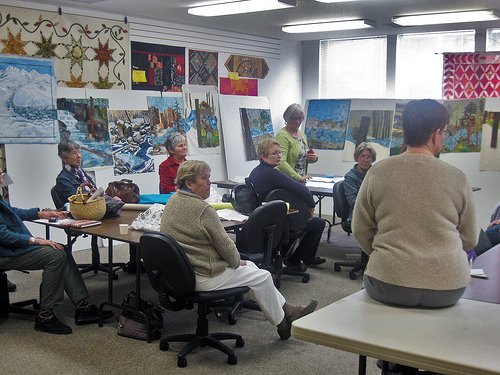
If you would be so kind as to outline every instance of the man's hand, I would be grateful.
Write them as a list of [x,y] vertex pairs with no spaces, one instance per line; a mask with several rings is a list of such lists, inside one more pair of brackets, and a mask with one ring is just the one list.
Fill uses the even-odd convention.
[[38,213],[38,217],[42,219],[51,219],[49,218],[55,217],[60,219],[64,219],[66,217],[64,213],[59,211],[39,211]]

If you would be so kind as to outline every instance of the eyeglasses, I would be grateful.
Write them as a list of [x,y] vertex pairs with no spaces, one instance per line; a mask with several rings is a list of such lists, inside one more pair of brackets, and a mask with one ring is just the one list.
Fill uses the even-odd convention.
[[371,160],[373,159],[373,156],[371,155],[362,155],[358,156],[358,159],[362,159]]
[[270,154],[268,155],[277,156],[282,154],[282,152],[280,151],[274,151],[276,152]]

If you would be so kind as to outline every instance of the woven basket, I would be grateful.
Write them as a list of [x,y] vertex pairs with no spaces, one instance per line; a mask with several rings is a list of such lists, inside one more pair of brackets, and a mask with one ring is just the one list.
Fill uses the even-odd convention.
[[92,201],[87,202],[91,194],[83,194],[81,187],[78,187],[76,194],[69,197],[68,199],[70,208],[70,212],[72,216],[76,219],[83,220],[101,220],[104,216],[106,212],[106,207],[105,198],[101,197]]

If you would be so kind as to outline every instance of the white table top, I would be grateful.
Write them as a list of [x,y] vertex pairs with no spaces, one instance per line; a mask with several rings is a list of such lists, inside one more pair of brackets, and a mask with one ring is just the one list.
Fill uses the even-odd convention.
[[440,373],[461,375],[465,374],[478,375],[500,374],[500,305],[485,302],[462,299],[453,307],[438,309],[408,308],[387,306],[372,299],[362,290],[292,323],[292,336],[299,339],[370,357],[415,367]]

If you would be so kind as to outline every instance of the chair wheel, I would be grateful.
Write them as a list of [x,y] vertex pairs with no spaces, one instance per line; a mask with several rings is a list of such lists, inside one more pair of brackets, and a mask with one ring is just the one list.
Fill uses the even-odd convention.
[[308,276],[304,276],[302,279],[302,283],[308,283],[310,279],[310,277]]
[[339,272],[341,271],[341,267],[335,264],[334,265],[334,270],[335,272]]
[[357,275],[353,272],[349,272],[349,276],[351,280],[355,280],[357,279]]
[[237,364],[237,359],[236,355],[232,354],[233,355],[229,355],[227,361],[228,364],[233,365]]
[[235,325],[237,321],[237,319],[232,315],[228,315],[228,323],[231,325]]
[[245,343],[243,338],[240,338],[236,339],[236,341],[235,346],[238,347],[244,347]]
[[168,342],[160,341],[160,345],[159,347],[161,351],[168,351],[169,347],[169,343]]
[[[177,363],[178,367],[186,367],[187,365],[187,359],[183,357],[179,357]],[[228,361],[229,363],[229,358]]]
[[112,279],[115,280],[117,280],[119,276],[116,272],[114,273],[113,274]]

